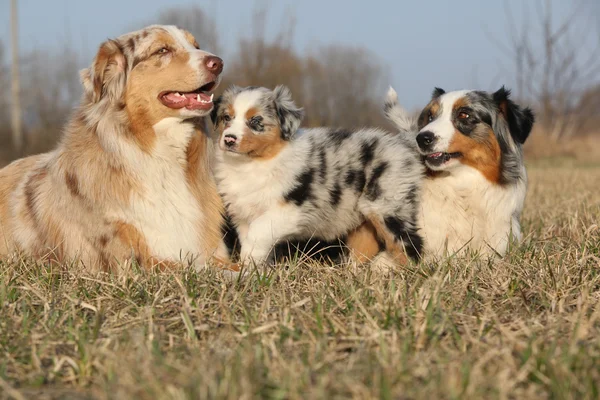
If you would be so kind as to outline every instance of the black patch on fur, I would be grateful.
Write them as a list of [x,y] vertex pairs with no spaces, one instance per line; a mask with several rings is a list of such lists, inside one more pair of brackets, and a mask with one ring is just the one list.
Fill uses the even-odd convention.
[[212,122],[216,127],[219,108],[223,98],[223,96],[219,96],[218,98],[213,101],[213,108],[210,114],[210,117]]
[[362,170],[356,170],[355,173],[356,179],[355,184],[355,188],[356,192],[360,193],[364,190],[366,182],[366,176],[364,171]]
[[306,201],[312,198],[312,188],[311,186],[314,180],[314,169],[308,169],[299,175],[297,179],[298,183],[293,189],[284,195],[284,199],[288,202],[292,202],[299,206],[300,206]]
[[340,258],[344,253],[345,248],[342,244],[345,238],[340,241],[333,241],[329,242],[321,240],[317,238],[313,238],[305,241],[282,241],[276,244],[273,253],[277,261],[285,262],[290,256],[294,258],[298,255],[302,255],[302,259],[308,258],[308,259],[323,263],[341,263]]
[[313,160],[314,158],[317,146],[314,137],[309,137],[309,143],[310,145],[308,151],[308,158],[309,160]]
[[290,124],[288,122],[289,119],[301,120],[303,116],[303,112],[296,110],[292,110],[277,108],[277,113],[280,122],[282,134],[285,139],[289,139],[294,133],[289,127]]
[[222,233],[224,242],[229,251],[231,257],[233,258],[238,256],[241,249],[239,241],[239,237],[236,229],[231,219],[230,214],[229,216],[226,212],[223,224],[221,228]]
[[366,192],[365,194],[368,199],[372,201],[376,200],[381,194],[381,188],[379,184],[379,180],[388,167],[390,165],[386,162],[383,162],[373,169],[371,176],[366,186]]
[[326,152],[324,148],[321,148],[320,151],[319,155],[320,163],[320,169],[319,173],[321,181],[321,183],[325,183],[327,175],[327,161]]
[[394,235],[397,240],[401,240],[404,244],[407,255],[416,261],[418,261],[422,252],[423,243],[422,238],[418,235],[414,229],[407,228],[405,222],[394,216],[388,216],[384,218],[384,222],[388,230]]
[[273,105],[274,105],[276,115],[279,121],[281,133],[281,137],[285,140],[290,140],[297,130],[304,116],[304,112],[302,108],[298,108],[291,99],[291,92],[287,87],[280,85],[274,89],[273,93],[275,97]]
[[330,204],[333,206],[337,206],[339,203],[341,199],[342,191],[341,185],[337,182],[336,182],[333,188],[329,190],[330,196]]
[[406,236],[403,240],[407,254],[415,261],[420,261],[423,249],[423,240],[421,236],[417,232],[413,230],[406,231]]
[[361,163],[363,167],[364,167],[372,161],[374,157],[374,153],[376,146],[377,148],[378,140],[374,140],[370,142],[363,142],[361,149],[360,160]]
[[413,186],[408,192],[406,196],[406,202],[410,204],[416,204],[418,199],[418,193],[419,189],[418,186]]
[[492,119],[491,115],[487,112],[480,112],[479,114],[479,118],[486,124],[490,126],[492,126]]
[[435,99],[441,96],[446,93],[445,90],[442,89],[438,87],[435,87],[432,93],[432,99]]
[[345,178],[345,182],[348,187],[352,186],[356,178],[355,171],[350,169],[350,170],[347,171]]
[[353,133],[352,131],[345,129],[341,129],[331,133],[329,136],[332,143],[333,144],[337,146],[340,146],[343,142],[351,137]]

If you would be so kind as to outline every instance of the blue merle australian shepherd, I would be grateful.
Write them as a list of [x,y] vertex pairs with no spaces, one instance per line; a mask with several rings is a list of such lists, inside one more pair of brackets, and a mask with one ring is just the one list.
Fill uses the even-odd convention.
[[417,229],[417,202],[425,171],[412,137],[375,129],[338,130],[329,128],[299,129],[304,111],[295,105],[287,88],[281,85],[272,90],[254,87],[244,88],[230,87],[216,102],[212,117],[219,137],[215,172],[218,186],[238,235],[241,246],[240,257],[243,262],[253,261],[259,263],[267,261],[275,244],[283,240],[305,240],[311,238],[333,241],[345,235],[365,222],[369,224],[365,234],[372,234],[399,265],[419,257],[422,251],[422,240]]
[[[521,148],[529,135],[534,121],[534,113],[528,108],[519,106],[510,99],[510,92],[503,87],[494,93],[470,90],[447,92],[441,89],[435,89],[430,103],[423,109],[418,118],[413,118],[399,105],[396,93],[391,89],[386,100],[385,113],[405,137],[409,137],[416,144],[427,172],[420,192],[418,208],[418,219],[419,233],[424,239],[423,251],[427,258],[440,258],[448,255],[474,252],[486,256],[505,255],[511,239],[518,241],[521,237],[520,216],[526,195],[527,177]],[[378,253],[377,238],[367,222],[349,236],[349,244],[367,259]]]

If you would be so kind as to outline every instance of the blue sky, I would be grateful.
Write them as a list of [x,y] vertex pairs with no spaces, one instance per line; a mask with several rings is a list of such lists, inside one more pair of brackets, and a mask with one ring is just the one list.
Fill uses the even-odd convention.
[[[295,47],[301,53],[321,44],[337,43],[367,47],[388,67],[392,81],[404,104],[410,107],[419,107],[426,102],[433,87],[438,86],[448,89],[474,88],[492,90],[503,84],[514,86],[511,62],[500,53],[490,37],[505,43],[509,41],[505,10],[506,5],[518,15],[522,7],[522,0],[491,1],[463,0],[459,2],[440,0],[430,0],[426,2],[391,0],[348,1],[320,0],[271,0],[267,34],[276,34],[286,13],[292,11],[296,15]],[[81,53],[86,64],[90,62],[99,43],[109,37],[117,36],[146,21],[151,22],[160,10],[174,6],[199,5],[215,18],[224,60],[233,53],[238,38],[252,31],[252,12],[256,4],[254,0],[209,0],[199,1],[157,0],[109,0],[93,1],[59,0],[19,0],[20,41],[23,52],[34,49],[57,48],[66,40]],[[0,1],[0,30],[2,40],[7,44],[9,37],[9,0]],[[552,0],[556,20],[569,13],[573,1]],[[586,13],[598,13],[600,8],[594,1],[590,0],[586,7]],[[530,1],[533,6],[542,1]],[[600,30],[589,33],[599,35]]]

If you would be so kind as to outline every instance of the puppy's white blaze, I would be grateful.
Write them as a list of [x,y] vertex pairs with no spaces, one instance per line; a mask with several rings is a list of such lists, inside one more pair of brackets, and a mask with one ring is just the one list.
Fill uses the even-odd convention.
[[257,106],[264,95],[264,93],[258,90],[248,90],[250,91],[245,91],[239,94],[235,99],[233,106],[236,111],[236,117],[241,115],[242,116],[251,108]]
[[430,131],[436,135],[437,139],[434,147],[430,152],[446,152],[448,149],[452,140],[455,130],[452,120],[452,115],[454,103],[472,90],[462,90],[448,93],[441,96],[439,100],[441,110],[441,114],[438,114],[433,121],[421,129],[421,132]]
[[223,138],[225,134],[235,134],[240,141],[243,138],[246,125],[246,121],[245,116],[247,111],[258,105],[260,100],[264,94],[256,90],[252,90],[250,91],[244,91],[237,96],[233,104],[233,107],[235,111],[235,115],[228,128],[224,130]]

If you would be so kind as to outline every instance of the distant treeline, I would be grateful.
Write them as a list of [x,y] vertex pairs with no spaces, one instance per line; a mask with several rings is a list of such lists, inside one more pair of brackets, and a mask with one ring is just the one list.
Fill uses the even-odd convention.
[[[269,39],[263,30],[267,23],[267,8],[258,8],[253,18],[253,31],[239,40],[235,49],[222,49],[218,39],[219,29],[200,7],[169,9],[160,13],[154,21],[141,21],[137,27],[123,27],[123,33],[153,23],[177,25],[190,31],[198,40],[202,48],[222,56],[226,63],[223,82],[218,92],[233,83],[241,86],[254,85],[272,87],[283,83],[291,87],[295,100],[306,109],[305,126],[388,126],[382,114],[382,103],[386,87],[391,83],[388,68],[375,54],[364,48],[333,44],[320,44],[305,53],[299,52],[291,46],[294,33],[294,15],[282,19],[280,32]],[[517,73],[517,96],[525,97],[538,111],[538,130],[556,139],[599,132],[600,86],[586,84],[591,78],[583,74],[574,46],[568,54],[557,52],[564,29],[558,32],[548,31],[554,41],[545,43],[544,51],[536,53],[537,45],[528,41],[526,35],[513,34],[510,42],[505,48],[505,55],[514,57]],[[24,154],[18,154],[12,149],[10,130],[10,69],[7,63],[6,44],[0,41],[0,87],[4,88],[0,93],[0,164],[23,155],[46,151],[55,145],[65,122],[73,108],[78,102],[81,91],[78,70],[92,63],[91,59],[84,59],[68,46],[53,52],[40,50],[21,55],[21,96],[26,144]],[[599,56],[592,66],[600,68]]]

